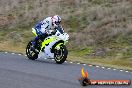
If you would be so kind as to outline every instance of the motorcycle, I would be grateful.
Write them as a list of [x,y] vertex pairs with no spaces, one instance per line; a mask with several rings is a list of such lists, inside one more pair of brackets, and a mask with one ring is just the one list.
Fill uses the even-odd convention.
[[[28,58],[32,60],[36,60],[37,59],[39,55],[44,58],[50,59],[54,59],[55,60],[57,64],[61,64],[66,60],[68,53],[68,49],[67,51],[66,44],[67,44],[69,39],[69,35],[66,33],[64,31],[62,27],[59,27],[55,29],[54,35],[51,35],[45,38],[43,41],[39,39],[36,44],[37,44],[37,50],[39,50],[39,53],[37,53],[31,50],[32,42],[32,41],[29,42],[26,48],[26,54]],[[37,36],[36,30],[33,28],[32,27],[32,31],[35,36]]]

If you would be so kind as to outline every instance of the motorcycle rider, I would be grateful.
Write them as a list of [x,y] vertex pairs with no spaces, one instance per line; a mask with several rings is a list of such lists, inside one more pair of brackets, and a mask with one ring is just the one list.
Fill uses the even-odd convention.
[[61,17],[59,15],[55,15],[52,17],[48,17],[43,20],[39,22],[35,25],[35,28],[37,35],[33,41],[32,40],[32,44],[31,49],[36,52],[38,53],[39,51],[34,47],[36,47],[36,43],[39,39],[43,41],[46,37],[52,34],[55,29],[59,26],[60,26],[61,21]]

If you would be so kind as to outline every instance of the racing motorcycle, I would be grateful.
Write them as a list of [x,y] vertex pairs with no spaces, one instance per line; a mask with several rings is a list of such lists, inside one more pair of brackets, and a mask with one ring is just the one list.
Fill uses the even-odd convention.
[[[43,41],[39,39],[36,44],[37,44],[37,50],[39,50],[39,53],[34,52],[31,48],[32,44],[32,41],[29,42],[26,48],[26,54],[29,59],[34,60],[38,58],[38,56],[49,59],[53,59],[57,62],[55,63],[61,64],[66,60],[68,53],[68,49],[67,51],[66,45],[69,39],[69,35],[66,33],[64,31],[62,27],[59,27],[55,29],[54,35],[51,35],[45,38]],[[36,30],[33,28],[32,27],[32,31],[35,36],[37,36]]]

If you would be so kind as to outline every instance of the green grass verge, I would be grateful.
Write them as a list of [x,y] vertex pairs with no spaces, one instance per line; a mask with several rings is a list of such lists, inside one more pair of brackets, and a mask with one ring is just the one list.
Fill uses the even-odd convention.
[[132,60],[131,59],[127,59],[123,60],[124,59],[120,59],[108,58],[110,59],[106,58],[97,58],[99,57],[92,58],[88,58],[80,57],[72,55],[69,55],[68,58],[69,61],[77,62],[84,63],[88,64],[97,65],[103,66],[116,68],[119,69],[132,70]]
[[131,51],[119,52],[117,54],[117,51],[111,51],[107,53],[105,54],[107,55],[100,56],[94,55],[96,56],[89,55],[93,52],[93,48],[91,47],[86,48],[81,50],[71,50],[69,53],[68,60],[76,62],[86,63],[88,64],[99,65],[109,67],[118,68],[116,69],[121,69],[132,70],[132,62],[131,55]]

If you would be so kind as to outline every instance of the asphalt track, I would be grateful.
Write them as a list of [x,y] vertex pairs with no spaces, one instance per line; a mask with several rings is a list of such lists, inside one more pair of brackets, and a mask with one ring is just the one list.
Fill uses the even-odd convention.
[[[34,61],[30,60],[28,60],[26,56],[19,54],[3,52],[0,52],[0,88],[83,88],[79,83],[78,80],[78,79],[81,75],[81,68],[84,67],[87,72],[88,70],[90,79],[128,79],[132,80],[132,72],[128,71],[121,70],[117,69],[109,68],[99,66],[95,66],[83,64],[78,63],[66,62],[60,65],[61,64],[56,64],[55,61],[51,60],[40,58]],[[91,86],[83,87],[86,88],[132,88],[132,85],[128,86],[103,86],[100,85],[96,86]]]

